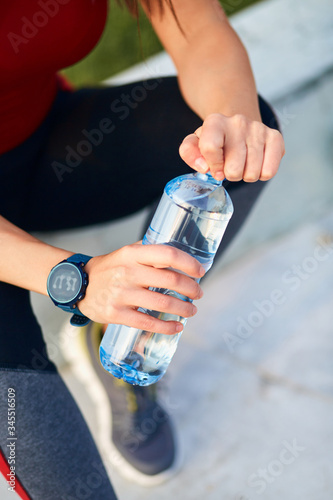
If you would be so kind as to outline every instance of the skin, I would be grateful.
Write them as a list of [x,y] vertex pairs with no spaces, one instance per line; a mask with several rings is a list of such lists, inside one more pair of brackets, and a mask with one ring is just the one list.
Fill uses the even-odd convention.
[[[181,158],[195,170],[202,172],[210,171],[215,178],[251,182],[270,179],[275,175],[285,151],[281,134],[263,125],[260,116],[255,85],[247,54],[239,39],[230,26],[224,13],[217,0],[172,0],[183,34],[167,7],[162,18],[157,7],[147,13],[153,26],[177,68],[180,88],[187,103],[202,119],[202,126],[185,137],[179,149]],[[89,276],[89,284],[85,298],[79,304],[80,311],[96,322],[124,324],[156,333],[173,334],[182,330],[182,325],[174,321],[163,321],[140,313],[137,307],[144,307],[186,317],[194,316],[196,308],[193,304],[150,291],[149,287],[155,286],[174,290],[195,300],[202,296],[202,290],[193,278],[203,277],[204,270],[194,258],[177,249],[161,245],[143,246],[139,241],[109,254],[95,257],[85,266]],[[47,278],[51,268],[74,253],[68,250],[53,247],[42,242],[0,217],[0,280],[45,295]],[[177,273],[170,267],[188,275]]]
[[217,0],[173,0],[174,9],[185,36],[180,31],[170,10],[166,9],[162,19],[157,9],[151,11],[151,21],[164,46],[174,61],[177,69],[180,88],[187,103],[203,120],[202,126],[186,137],[180,147],[180,154],[184,161],[195,170],[202,172],[210,171],[215,178],[219,180],[226,178],[231,181],[243,180],[247,182],[264,181],[271,179],[276,173],[285,151],[283,138],[279,132],[265,126],[261,121],[255,84],[247,53],[237,35],[230,25],[222,8]]

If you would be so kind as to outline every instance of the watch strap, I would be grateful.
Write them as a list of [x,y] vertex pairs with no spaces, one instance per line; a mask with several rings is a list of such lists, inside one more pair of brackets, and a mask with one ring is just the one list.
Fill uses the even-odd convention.
[[81,263],[87,264],[87,262],[93,257],[78,253],[71,256],[67,259],[65,260],[68,262],[80,264]]
[[[90,321],[90,319],[83,314],[82,314],[78,308],[78,306],[76,306],[75,312],[70,320],[70,322],[73,326],[82,327],[87,325]],[[68,258],[67,261],[68,262],[79,264],[87,264],[87,262],[93,257],[82,254],[77,253]],[[73,312],[73,309],[69,307],[67,308],[63,307],[63,311],[64,310],[68,309],[68,312]]]
[[73,314],[73,315],[70,320],[70,324],[77,327],[82,327],[87,325],[91,320],[78,311],[77,313]]

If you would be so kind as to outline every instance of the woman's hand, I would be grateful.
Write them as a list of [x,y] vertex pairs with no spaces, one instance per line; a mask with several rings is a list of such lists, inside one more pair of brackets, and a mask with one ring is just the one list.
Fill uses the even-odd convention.
[[285,153],[283,136],[276,130],[269,128],[259,121],[252,121],[239,114],[229,117],[219,113],[215,113],[208,116],[201,127],[186,137],[180,147],[180,156],[188,165],[199,172],[205,173],[209,170],[215,179],[220,180],[226,178],[230,181],[239,181],[254,182],[258,180],[265,181],[273,177],[277,172],[281,160]]
[[[186,317],[192,317],[197,310],[193,304],[161,293],[150,291],[149,287],[163,288],[173,290],[194,300],[202,297],[202,291],[199,285],[193,278],[200,278],[206,272],[196,259],[178,249],[165,245],[143,245],[139,242],[132,245],[126,246],[112,253],[92,258],[85,267],[89,277],[89,282],[85,298],[79,302],[79,310],[92,320],[101,323],[109,323],[122,324],[155,333],[174,334],[183,330],[183,325],[178,321],[163,321],[136,310],[140,307]],[[167,268],[178,269],[180,273],[175,271]]]

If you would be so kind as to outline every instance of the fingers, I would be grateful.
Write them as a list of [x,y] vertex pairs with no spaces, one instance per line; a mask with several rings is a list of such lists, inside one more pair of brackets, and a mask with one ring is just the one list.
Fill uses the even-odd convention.
[[266,141],[271,129],[268,128],[260,122],[251,122],[245,124],[246,144],[246,152],[247,150],[245,167],[241,177],[245,182],[256,182],[260,177],[263,163],[264,153]]
[[184,140],[179,148],[179,152],[182,159],[191,167],[201,173],[205,173],[209,170],[209,166],[200,151],[199,146],[199,137],[194,134],[189,134]]
[[247,139],[246,123],[237,115],[231,120],[233,121],[228,120],[226,126],[225,156],[225,175],[228,180],[235,182],[242,180],[246,166],[247,156],[247,148],[246,137]]
[[169,335],[173,335],[182,331],[183,327],[182,323],[175,321],[164,321],[139,311],[137,311],[133,310],[127,310],[123,317],[127,319],[121,319],[117,322],[120,324],[126,324],[127,326],[154,333],[157,333]]
[[176,316],[179,316],[183,318],[188,318],[194,316],[197,311],[197,307],[190,302],[179,299],[167,294],[156,291],[138,289],[136,290],[132,290],[127,299],[133,307],[140,307],[148,310],[157,311],[160,313],[165,313]]
[[262,168],[264,155],[264,145],[258,145],[251,143],[246,145],[246,161],[244,171],[240,175],[240,180],[242,179],[246,182],[251,183],[255,182],[259,180]]
[[225,153],[224,149],[226,137],[225,121],[221,119],[221,115],[217,114],[213,114],[208,116],[206,120],[204,121],[200,135],[199,144],[199,149],[207,163],[214,178],[218,180],[223,180],[225,176]]
[[[182,300],[170,295],[156,291],[143,288],[139,286],[135,287],[131,285],[115,290],[107,290],[104,295],[104,311],[109,318],[112,318],[111,322],[118,324],[124,324],[128,326],[159,333],[175,334],[179,331],[180,319],[194,316],[198,310],[191,302]],[[138,308],[145,309],[149,311],[156,311],[156,315],[152,315],[157,321],[149,322],[145,316],[151,317],[151,315],[145,314],[140,316],[133,314]],[[165,312],[168,316],[163,318]],[[167,322],[167,326],[162,324]]]
[[271,129],[258,121],[253,121],[239,114],[230,117],[216,113],[208,116],[201,127],[193,134],[186,137],[180,147],[180,153],[182,157],[193,169],[205,173],[209,170],[215,179],[222,180],[226,177],[230,181],[236,182],[242,180],[249,182],[254,182],[258,180],[268,180],[276,174],[281,160],[284,154],[284,142],[282,136],[278,131]]
[[154,269],[147,266],[143,266],[140,268],[135,270],[133,276],[134,281],[138,282],[142,287],[146,288],[150,287],[155,288],[162,288],[172,290],[193,300],[200,299],[203,295],[202,289],[198,283],[189,277],[174,271],[166,269]]
[[167,245],[135,245],[136,254],[135,257],[137,262],[143,265],[158,268],[173,268],[194,278],[200,278],[205,274],[205,270],[201,265],[198,260],[186,253],[174,247]]
[[284,141],[280,133],[276,130],[272,130],[266,142],[264,157],[262,168],[260,176],[260,180],[265,181],[271,178],[277,173],[281,159],[285,153]]
[[[89,275],[89,284],[84,298],[80,303],[80,311],[96,322],[121,324],[153,332],[171,334],[178,333],[183,327],[178,319],[190,317],[196,313],[196,307],[190,302],[160,291],[161,289],[174,291],[192,300],[199,299],[203,294],[197,281],[206,271],[195,258],[178,249],[165,245],[144,245],[137,243],[122,248],[110,254],[93,258],[87,265],[87,271]],[[158,317],[152,318],[148,315],[142,314],[138,308],[156,311]],[[171,321],[173,317],[177,321]]]

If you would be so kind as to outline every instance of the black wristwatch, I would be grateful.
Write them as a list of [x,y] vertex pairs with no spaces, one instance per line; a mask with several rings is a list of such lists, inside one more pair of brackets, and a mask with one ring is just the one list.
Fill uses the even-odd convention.
[[50,297],[55,305],[65,311],[73,314],[70,323],[75,326],[84,326],[89,323],[90,319],[83,315],[78,308],[78,302],[84,298],[88,284],[88,276],[83,268],[92,257],[81,254],[75,254],[55,266],[50,272],[47,282],[47,290]]

